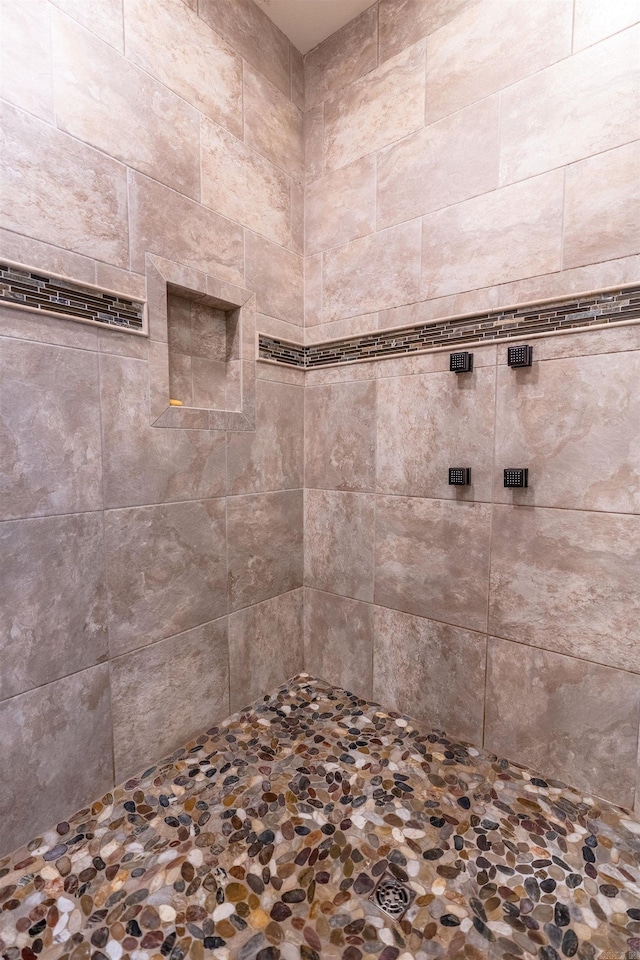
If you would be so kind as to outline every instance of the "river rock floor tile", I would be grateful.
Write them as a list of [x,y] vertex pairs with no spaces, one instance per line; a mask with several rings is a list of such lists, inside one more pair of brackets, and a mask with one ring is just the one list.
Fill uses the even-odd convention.
[[[471,747],[303,674],[229,719],[0,861],[0,953],[4,960],[63,958],[70,960],[326,960],[425,960],[429,958],[631,960],[640,956],[640,824],[625,811]],[[409,887],[414,898],[398,923],[382,913],[369,897],[382,878],[395,878]]]

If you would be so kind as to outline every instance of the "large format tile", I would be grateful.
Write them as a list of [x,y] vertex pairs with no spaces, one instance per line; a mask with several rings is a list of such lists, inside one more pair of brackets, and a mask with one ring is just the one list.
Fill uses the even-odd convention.
[[405,612],[474,630],[485,631],[487,622],[487,602],[489,582],[489,548],[491,507],[487,504],[395,497],[378,497],[376,511],[376,546],[375,603]]
[[375,509],[373,496],[364,494],[309,489],[305,491],[305,586],[361,600],[371,601],[373,597]]
[[[51,51],[51,32],[49,14],[50,7],[46,0],[22,0],[22,2],[3,2],[1,8],[2,28],[0,32],[0,57],[2,64],[0,80],[0,96],[16,106],[49,122],[54,121]],[[23,42],[28,35],[28,43]]]
[[109,642],[111,655],[119,655],[223,616],[227,613],[225,525],[225,506],[223,500],[207,500],[107,511],[105,515],[105,531],[109,612]]
[[575,510],[558,510],[517,506],[495,506],[493,520],[489,633],[589,660],[640,673],[640,651],[638,647],[640,560],[640,517]]
[[323,174],[324,168],[324,105],[320,104],[304,113],[303,124],[304,164],[305,182],[309,183]]
[[335,685],[367,698],[373,697],[373,606],[374,605],[305,587],[304,629],[304,669],[313,676],[322,678]]
[[[376,466],[377,474],[376,488],[379,493],[438,498],[491,500],[494,427],[495,369],[490,366],[476,368],[471,374],[439,373],[378,379],[377,446]],[[467,487],[450,486],[448,482],[448,468],[471,467],[471,485]]]
[[301,489],[248,496],[231,497],[227,502],[229,610],[234,611],[302,586],[303,572],[303,497]]
[[244,64],[244,142],[301,183],[304,177],[303,116],[301,110],[297,107],[262,75]]
[[293,323],[302,326],[304,315],[304,299],[303,258],[247,230],[245,236],[246,287],[256,292],[256,304],[258,313]]
[[1,114],[3,137],[3,161],[0,173],[0,219],[4,228],[125,268],[129,267],[126,170],[121,164],[49,125],[3,104]]
[[497,96],[482,100],[380,151],[377,156],[377,195],[376,204],[378,229],[413,218],[490,191],[498,186],[499,128],[499,100]]
[[350,85],[324,103],[324,132],[325,162],[328,169],[336,169],[414,132],[423,125],[424,97],[425,45],[417,44]]
[[560,270],[561,263],[563,172],[558,170],[460,203],[425,216],[423,222],[422,268],[423,274],[423,291],[432,298]]
[[376,605],[374,624],[373,698],[428,725],[444,730],[450,736],[481,746],[483,738],[484,694],[486,660],[486,639],[484,635]]
[[554,65],[510,87],[502,94],[500,174],[502,183],[513,182],[598,153],[637,139],[640,135],[639,106],[639,60],[640,26],[625,31]]
[[119,51],[124,53],[124,38],[123,5],[122,0],[93,0],[89,3],[84,0],[50,0],[56,7]]
[[431,122],[456,111],[470,103],[492,94],[570,54],[573,5],[571,0],[536,0],[534,4],[505,3],[500,0],[485,0],[470,7],[430,36],[427,43],[426,98],[426,122]]
[[628,807],[633,805],[640,710],[640,678],[625,672],[499,639],[491,638],[489,642],[485,738],[485,747],[501,756],[513,757],[541,772],[569,782],[576,787]]
[[[495,487],[494,499],[507,503],[517,502],[531,505],[640,514],[640,439],[637,432],[640,419],[640,350],[579,357],[569,357],[535,363],[531,370],[516,372],[505,365],[498,366]],[[519,465],[529,467],[529,487],[517,493],[502,486],[502,468]]]
[[103,526],[101,513],[13,521],[0,524],[0,554],[2,558],[2,604],[0,608],[0,700],[10,697],[101,662],[107,655],[106,599]]
[[632,25],[640,20],[640,11],[636,0],[609,0],[605,5],[598,0],[575,0],[573,48],[576,51],[599,41]]
[[307,386],[305,392],[305,486],[372,493],[375,487],[376,427],[376,381],[354,382]]
[[368,156],[313,181],[307,186],[305,196],[305,250],[308,255],[343,244],[373,232],[376,227],[376,161],[374,156]]
[[0,342],[0,445],[3,468],[0,472],[0,515],[1,519],[96,510],[102,508],[102,494],[98,384],[98,359],[96,353],[4,338]]
[[0,703],[0,752],[3,775],[0,784],[0,813],[2,820],[0,855],[6,853],[81,807],[112,788],[113,777],[108,665],[98,665]]
[[379,0],[379,55],[381,63],[434,32],[460,14],[464,9],[473,5],[479,0]]
[[296,589],[233,613],[229,617],[230,711],[237,711],[255,699],[265,695],[303,669],[303,589]]
[[[227,618],[222,618],[116,658],[110,662],[111,700],[112,704],[115,780],[120,783],[127,777],[141,772],[229,714],[229,676],[227,638]],[[166,708],[177,696],[180,700],[175,709]]]
[[184,3],[177,3],[172,0],[124,0],[126,47],[126,55],[133,62],[142,67],[206,115],[238,136],[242,135],[242,59]]
[[199,115],[197,111],[166,87],[132,64],[107,44],[59,13],[52,11],[52,35],[55,109],[58,128],[123,162],[195,199],[200,197]]
[[378,13],[376,4],[373,4],[309,52],[305,58],[305,101],[307,110],[327,99],[377,66],[378,59]]

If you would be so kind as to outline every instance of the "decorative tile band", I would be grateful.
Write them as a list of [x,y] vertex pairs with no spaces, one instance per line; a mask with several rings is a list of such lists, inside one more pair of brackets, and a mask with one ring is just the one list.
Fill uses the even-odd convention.
[[64,280],[50,277],[0,262],[0,301],[46,313],[55,313],[72,319],[91,321],[110,326],[140,331],[144,330],[144,304],[136,301]]
[[303,346],[264,335],[259,335],[259,358],[307,369],[321,366],[341,364],[368,359],[378,359],[451,345],[526,337],[534,334],[551,333],[640,318],[640,285],[599,292],[570,299],[496,310],[484,313],[440,320],[401,329],[385,330],[350,338]]

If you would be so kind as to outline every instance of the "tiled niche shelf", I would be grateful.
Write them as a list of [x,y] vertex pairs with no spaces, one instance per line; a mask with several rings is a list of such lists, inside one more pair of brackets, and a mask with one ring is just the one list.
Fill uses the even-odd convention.
[[593,293],[500,309],[483,313],[452,317],[411,326],[382,330],[368,334],[305,345],[259,334],[259,359],[306,369],[310,369],[454,347],[461,345],[480,345],[489,342],[574,332],[591,328],[640,321],[640,285],[603,290]]
[[115,328],[120,331],[145,335],[147,331],[145,302],[128,298],[121,294],[87,284],[79,284],[58,276],[3,260],[0,264],[0,303],[42,314],[51,315],[98,326]]

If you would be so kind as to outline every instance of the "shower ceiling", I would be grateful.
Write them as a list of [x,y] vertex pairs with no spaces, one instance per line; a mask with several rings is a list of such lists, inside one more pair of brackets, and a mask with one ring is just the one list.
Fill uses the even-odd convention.
[[372,0],[255,0],[275,24],[280,28],[299,51],[305,54],[372,4]]

